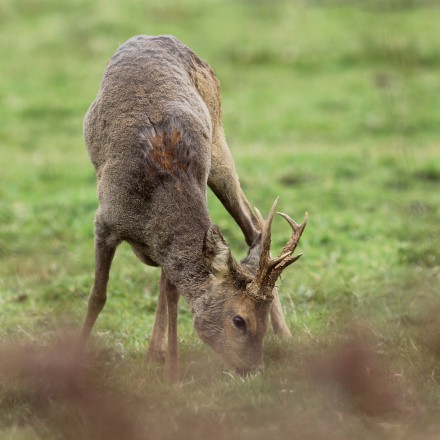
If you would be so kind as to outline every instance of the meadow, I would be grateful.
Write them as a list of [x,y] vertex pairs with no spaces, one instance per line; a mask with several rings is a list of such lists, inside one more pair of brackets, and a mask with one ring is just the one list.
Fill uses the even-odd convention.
[[[210,438],[387,439],[440,438],[440,218],[440,56],[439,5],[430,0],[229,0],[183,1],[1,0],[0,15],[0,439],[103,438]],[[300,221],[307,210],[310,220],[299,246],[304,255],[279,281],[281,300],[294,339],[281,342],[269,333],[265,346],[266,371],[244,379],[227,370],[193,332],[189,308],[180,301],[179,334],[182,377],[177,386],[163,382],[161,368],[143,364],[158,293],[159,269],[143,266],[125,243],[118,248],[112,269],[107,304],[94,329],[86,363],[68,358],[69,338],[81,325],[93,279],[93,219],[97,204],[94,172],[82,139],[82,119],[98,89],[104,67],[118,46],[135,34],[174,34],[211,65],[221,82],[225,131],[247,199],[265,214],[277,195],[280,209]],[[211,217],[227,238],[237,259],[247,252],[242,233],[213,194],[208,195]],[[279,251],[290,233],[280,218],[274,224],[273,250]]]

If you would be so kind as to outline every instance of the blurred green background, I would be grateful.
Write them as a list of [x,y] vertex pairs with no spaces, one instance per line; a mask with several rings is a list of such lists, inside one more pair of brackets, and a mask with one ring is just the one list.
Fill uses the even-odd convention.
[[[347,322],[368,321],[383,353],[399,353],[393,364],[403,381],[417,377],[427,401],[439,402],[438,352],[431,352],[413,335],[421,330],[419,312],[437,302],[440,267],[440,121],[440,8],[435,0],[223,0],[142,1],[136,0],[0,0],[0,337],[2,341],[48,342],[61,325],[77,329],[85,314],[87,297],[93,281],[93,218],[97,205],[94,170],[89,162],[82,137],[82,118],[96,94],[105,65],[119,45],[135,34],[174,34],[212,66],[221,83],[225,132],[246,194],[251,204],[266,213],[275,197],[280,196],[279,208],[299,221],[307,209],[310,221],[300,244],[304,257],[284,275],[279,285],[284,310],[295,341],[313,341]],[[151,329],[158,288],[159,270],[143,266],[124,244],[117,251],[111,274],[109,300],[95,327],[93,339],[139,364]],[[219,395],[240,395],[239,405],[263,405],[272,402],[281,377],[263,378],[249,389],[240,382],[232,391],[223,375],[215,382]],[[247,252],[241,232],[215,198],[210,193],[210,215],[225,234],[238,259]],[[182,300],[179,331],[183,356],[189,350],[206,353],[192,330],[190,313]],[[288,227],[280,219],[274,223],[274,252],[279,251],[289,235]],[[208,402],[216,410],[231,403],[198,391],[191,397],[202,406]],[[269,364],[277,343],[269,335],[267,356]],[[430,333],[439,335],[440,325],[436,323]],[[280,350],[292,348],[286,341]]]
[[[383,301],[391,301],[389,314],[399,313],[400,297],[431,289],[440,264],[439,234],[440,170],[439,145],[440,84],[438,73],[440,62],[440,10],[433,1],[205,1],[186,0],[178,2],[64,0],[3,0],[0,6],[0,48],[2,56],[0,82],[0,249],[1,297],[0,334],[4,337],[50,331],[61,313],[74,323],[81,321],[93,274],[93,219],[96,206],[95,177],[82,140],[82,119],[97,91],[105,64],[119,45],[134,34],[174,34],[211,64],[221,82],[225,130],[247,198],[264,213],[278,194],[281,199],[280,208],[300,220],[307,209],[311,219],[301,244],[305,257],[283,277],[281,291],[290,326],[323,329],[340,309],[374,306],[383,314]],[[113,267],[109,302],[99,321],[98,329],[111,331],[109,338],[141,351],[151,327],[159,270],[141,266],[126,245],[120,247]],[[246,253],[242,234],[213,196],[209,198],[212,217],[225,233],[238,258]],[[289,233],[282,221],[276,222],[274,247],[281,247]],[[192,335],[187,309],[183,307],[183,334]]]

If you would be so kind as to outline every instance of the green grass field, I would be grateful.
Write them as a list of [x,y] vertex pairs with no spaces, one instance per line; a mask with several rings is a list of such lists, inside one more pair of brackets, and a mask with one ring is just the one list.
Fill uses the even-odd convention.
[[[211,438],[386,439],[440,438],[440,328],[438,295],[440,282],[440,80],[440,9],[435,1],[421,0],[275,0],[178,1],[2,0],[0,8],[0,339],[5,348],[0,350],[0,439],[87,438]],[[182,382],[176,387],[163,383],[160,370],[141,364],[152,326],[160,270],[141,265],[126,244],[119,247],[111,273],[109,300],[95,327],[88,365],[66,376],[88,384],[85,400],[73,399],[60,384],[42,386],[40,378],[70,368],[60,361],[64,349],[55,348],[62,332],[76,330],[82,322],[93,277],[93,219],[97,204],[94,173],[82,139],[82,119],[97,91],[105,65],[117,47],[134,34],[174,34],[211,64],[221,82],[225,131],[247,198],[264,213],[280,195],[279,208],[300,221],[307,210],[310,221],[299,246],[304,257],[285,273],[279,285],[284,309],[294,340],[282,343],[269,334],[266,345],[266,372],[244,380],[228,372],[194,334],[189,310],[182,300],[179,323]],[[246,254],[242,233],[211,193],[210,214],[227,238],[237,259]],[[290,233],[283,220],[274,223],[273,250],[280,250]],[[9,345],[25,347],[18,355]]]

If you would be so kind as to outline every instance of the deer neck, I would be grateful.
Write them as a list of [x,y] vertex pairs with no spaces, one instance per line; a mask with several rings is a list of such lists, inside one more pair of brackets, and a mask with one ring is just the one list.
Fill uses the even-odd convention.
[[175,285],[178,290],[184,297],[192,309],[196,303],[208,294],[212,276],[207,268],[202,250],[204,238],[208,229],[211,225],[210,221],[206,221],[201,224],[191,225],[181,225],[175,232],[173,243],[167,253],[167,255],[161,265],[168,280]]

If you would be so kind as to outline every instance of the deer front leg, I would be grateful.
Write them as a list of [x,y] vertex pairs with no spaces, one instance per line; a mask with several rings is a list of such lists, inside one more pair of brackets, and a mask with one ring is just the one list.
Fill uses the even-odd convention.
[[285,318],[282,309],[281,303],[280,301],[277,286],[273,290],[274,299],[270,310],[270,314],[272,326],[274,333],[278,336],[282,338],[291,338],[292,335],[285,321]]
[[161,282],[161,286],[163,282],[166,297],[168,320],[168,338],[167,355],[165,363],[165,378],[171,382],[177,382],[179,374],[178,355],[177,325],[178,315],[178,303],[180,295],[176,287],[168,281],[162,270]]
[[109,276],[109,272],[116,248],[116,244],[108,244],[106,238],[101,236],[95,227],[95,275],[93,287],[88,302],[88,308],[86,318],[82,328],[78,343],[78,349],[82,350],[90,334],[96,320],[98,316],[105,304],[107,296],[107,287]]
[[246,243],[250,246],[258,236],[259,232],[259,228],[257,220],[241,188],[233,160],[225,139],[223,130],[218,130],[220,131],[214,138],[211,154],[211,168],[208,180],[208,185],[234,219],[242,231],[245,237]]
[[[211,163],[211,167],[208,184],[211,189],[219,199],[234,219],[242,231],[245,237],[246,242],[250,247],[260,232],[258,222],[256,217],[240,186],[239,180],[232,157],[224,136],[223,130],[221,128],[215,138],[212,146]],[[270,313],[273,330],[275,334],[281,337],[291,337],[291,333],[286,323],[279,298],[277,289],[275,287],[274,292],[274,298]]]
[[166,357],[166,353],[165,340],[168,322],[167,300],[166,293],[166,279],[162,274],[160,282],[159,295],[155,314],[155,318],[150,340],[150,341],[146,355],[146,361],[164,364]]

